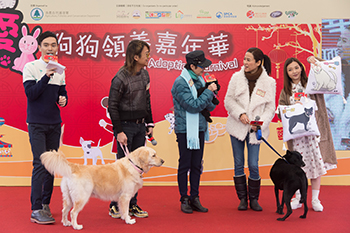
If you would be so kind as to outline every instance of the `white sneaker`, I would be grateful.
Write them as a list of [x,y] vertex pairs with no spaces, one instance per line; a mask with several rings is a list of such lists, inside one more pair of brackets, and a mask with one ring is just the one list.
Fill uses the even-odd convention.
[[312,200],[312,204],[313,210],[317,212],[321,212],[323,211],[323,207],[321,203],[320,204],[320,200],[316,199],[314,200]]
[[293,210],[296,209],[303,207],[302,206],[302,204],[301,204],[299,199],[295,198],[293,198],[292,197],[291,201],[290,205],[291,203],[291,207]]

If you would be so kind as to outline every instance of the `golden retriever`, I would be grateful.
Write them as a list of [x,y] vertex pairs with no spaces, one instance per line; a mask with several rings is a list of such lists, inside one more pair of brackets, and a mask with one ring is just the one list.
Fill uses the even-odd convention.
[[[78,225],[77,220],[78,215],[88,201],[91,196],[108,201],[117,201],[121,217],[128,224],[134,224],[136,221],[129,216],[129,204],[130,200],[143,185],[142,172],[148,172],[152,166],[161,166],[165,161],[158,157],[154,149],[147,147],[140,147],[132,152],[126,157],[119,159],[112,163],[104,165],[81,165],[68,162],[62,152],[51,151],[41,154],[41,162],[51,174],[59,174],[63,176],[61,183],[61,188],[63,199],[62,220],[63,226],[73,226],[74,229],[82,229],[83,225]],[[68,213],[73,206],[70,214],[71,222],[68,219]]]

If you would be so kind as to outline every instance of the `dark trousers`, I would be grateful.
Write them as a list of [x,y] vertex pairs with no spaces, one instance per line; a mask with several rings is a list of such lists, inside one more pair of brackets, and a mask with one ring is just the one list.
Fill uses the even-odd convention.
[[[145,142],[146,128],[144,123],[137,124],[133,122],[127,122],[123,121],[125,122],[121,122],[123,128],[123,132],[126,134],[127,138],[127,145],[129,152],[131,152],[140,147],[145,145]],[[117,150],[118,152],[116,157],[119,159],[125,157],[124,151],[121,147],[119,142],[117,142]],[[137,204],[137,192],[134,197],[130,200],[130,207]],[[117,206],[117,202],[113,201],[110,203],[110,207],[114,206],[113,205]],[[114,135],[117,140],[117,134],[118,133],[114,132]],[[125,146],[124,149],[125,151]]]
[[61,129],[61,124],[48,125],[40,124],[28,124],[28,130],[29,136],[33,157],[33,165],[31,185],[31,209],[34,210],[42,209],[42,204],[50,204],[50,201],[53,189],[54,176],[49,173],[42,164],[40,159],[40,155],[45,152],[51,150],[58,150],[60,141]]
[[186,133],[177,133],[177,139],[180,157],[179,158],[178,173],[177,177],[179,190],[181,197],[187,196],[188,187],[188,172],[190,169],[190,194],[191,198],[195,197],[199,195],[199,188],[201,172],[204,147],[204,132],[199,132],[200,148],[201,149],[191,150],[187,148],[187,142]]

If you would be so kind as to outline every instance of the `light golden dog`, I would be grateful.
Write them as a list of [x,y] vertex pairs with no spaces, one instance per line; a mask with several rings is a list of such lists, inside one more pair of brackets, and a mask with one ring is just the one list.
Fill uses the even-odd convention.
[[[81,165],[68,162],[63,153],[54,151],[46,152],[41,155],[41,160],[46,169],[52,174],[59,174],[63,176],[61,183],[61,188],[63,199],[62,220],[63,226],[73,226],[74,229],[82,229],[83,225],[78,225],[77,221],[77,217],[79,213],[83,208],[91,196],[108,201],[117,201],[121,217],[128,224],[134,224],[136,221],[129,216],[129,204],[130,200],[143,185],[142,172],[148,172],[152,166],[161,166],[165,161],[157,156],[154,149],[146,147],[140,147],[132,152],[126,157],[117,160],[113,163],[102,165]],[[70,214],[71,222],[68,219],[68,213],[73,206]]]

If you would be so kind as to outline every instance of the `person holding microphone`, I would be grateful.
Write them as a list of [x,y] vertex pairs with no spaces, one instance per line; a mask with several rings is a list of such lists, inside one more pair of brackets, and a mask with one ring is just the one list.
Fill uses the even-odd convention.
[[[268,56],[264,54],[259,48],[249,48],[245,54],[243,65],[240,71],[234,73],[230,80],[224,102],[225,107],[228,113],[226,129],[230,136],[234,160],[234,180],[237,196],[241,200],[237,210],[247,210],[248,206],[248,192],[249,190],[249,196],[250,208],[256,211],[262,211],[262,207],[259,205],[258,201],[260,190],[260,183],[261,179],[259,175],[259,151],[261,142],[256,137],[257,125],[251,125],[251,121],[255,119],[262,121],[261,132],[263,137],[267,138],[269,134],[269,124],[273,118],[275,113],[275,106],[276,84],[275,80],[269,76],[271,72],[271,62]],[[248,191],[247,188],[246,176],[244,172],[244,151],[245,143],[247,144],[248,154],[248,166],[249,170],[248,185]]]
[[[199,188],[204,147],[204,141],[209,139],[208,124],[205,118],[200,112],[205,109],[212,112],[216,106],[212,102],[214,96],[213,92],[217,90],[217,85],[214,83],[210,84],[198,97],[197,90],[205,86],[205,82],[202,76],[206,67],[210,66],[212,62],[205,58],[204,52],[200,50],[196,50],[186,54],[186,64],[179,77],[175,79],[171,92],[173,97],[175,121],[175,131],[177,139],[179,152],[179,159],[178,172],[177,176],[180,195],[181,211],[185,213],[193,213],[193,211],[204,212],[208,212],[208,209],[202,206],[199,200]],[[190,196],[188,196],[188,171],[190,175]]]
[[29,139],[33,156],[33,166],[31,184],[31,222],[42,224],[50,224],[56,222],[52,215],[49,206],[53,189],[54,176],[49,173],[41,163],[40,156],[43,153],[50,150],[58,150],[60,143],[62,118],[59,110],[67,105],[68,98],[66,89],[65,72],[60,73],[54,68],[47,68],[48,62],[45,58],[56,56],[58,49],[58,41],[54,32],[46,31],[39,35],[37,39],[38,44],[38,48],[41,53],[41,57],[35,61],[29,62],[24,66],[23,73],[23,84],[27,100],[27,119]]

